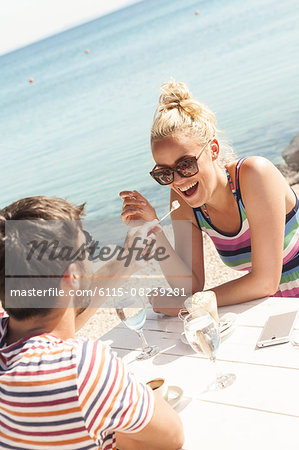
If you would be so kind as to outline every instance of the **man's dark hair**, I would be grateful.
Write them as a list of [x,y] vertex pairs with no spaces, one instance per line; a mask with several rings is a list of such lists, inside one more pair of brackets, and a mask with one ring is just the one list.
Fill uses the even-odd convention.
[[[59,287],[63,275],[72,261],[65,258],[56,257],[49,264],[49,256],[52,249],[51,243],[56,242],[56,252],[67,246],[73,249],[78,248],[78,240],[79,230],[83,230],[80,218],[84,215],[84,204],[77,206],[63,199],[41,196],[35,196],[22,199],[15,202],[0,211],[0,298],[3,307],[11,317],[17,320],[22,320],[37,316],[43,316],[49,313],[53,306],[53,297],[44,296],[39,299],[35,298],[34,302],[40,300],[41,304],[36,307],[31,307],[32,299],[28,297],[12,298],[8,289],[4,287],[8,285],[28,291],[32,287],[33,279],[35,288],[54,287]],[[34,235],[34,242],[48,244],[43,247],[44,252],[43,257],[28,258],[28,244]]]

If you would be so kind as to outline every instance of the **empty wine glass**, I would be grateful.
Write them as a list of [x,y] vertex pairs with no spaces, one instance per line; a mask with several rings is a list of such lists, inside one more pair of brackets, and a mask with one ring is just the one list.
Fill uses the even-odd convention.
[[[192,348],[197,352],[202,352],[208,356],[216,369],[216,353],[220,343],[220,337],[218,324],[208,312],[204,311],[198,311],[194,311],[184,318],[184,325],[185,335]],[[237,377],[233,374],[224,374],[220,373],[216,371],[216,378],[208,387],[209,390],[219,390],[230,386]]]
[[118,316],[122,321],[129,329],[133,330],[137,333],[141,340],[142,344],[142,352],[135,359],[142,360],[147,359],[156,355],[159,351],[159,349],[156,345],[152,346],[149,345],[144,337],[143,328],[146,318],[145,303],[142,297],[138,296],[130,296],[126,297],[125,296],[114,299],[114,304]]

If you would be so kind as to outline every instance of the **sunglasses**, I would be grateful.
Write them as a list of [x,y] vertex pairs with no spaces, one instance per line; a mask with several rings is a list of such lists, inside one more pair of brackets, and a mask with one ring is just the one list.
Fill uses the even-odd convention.
[[154,167],[150,174],[160,185],[167,185],[171,184],[174,180],[174,172],[176,172],[182,177],[190,177],[198,173],[199,169],[198,168],[197,160],[201,155],[206,147],[212,140],[211,138],[199,152],[196,156],[187,157],[181,160],[173,167],[164,166],[164,167],[159,166],[158,168]]

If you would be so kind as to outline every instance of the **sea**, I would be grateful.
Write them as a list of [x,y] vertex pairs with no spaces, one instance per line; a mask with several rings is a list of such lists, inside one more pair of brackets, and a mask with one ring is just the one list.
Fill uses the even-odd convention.
[[154,164],[150,151],[149,136],[153,115],[158,102],[159,86],[171,77],[188,84],[194,96],[209,106],[216,114],[219,129],[223,130],[239,156],[261,155],[276,163],[282,162],[281,153],[299,131],[299,10],[296,0],[144,0],[130,6],[37,42],[0,57],[0,96],[1,208],[22,197],[40,195],[61,197],[78,204],[86,202],[87,219],[101,224],[101,232],[107,242],[116,242],[126,227],[122,226],[120,217],[122,202],[118,195],[121,190],[139,190],[153,205],[161,217],[169,210],[169,187],[161,187],[150,177],[149,172]]

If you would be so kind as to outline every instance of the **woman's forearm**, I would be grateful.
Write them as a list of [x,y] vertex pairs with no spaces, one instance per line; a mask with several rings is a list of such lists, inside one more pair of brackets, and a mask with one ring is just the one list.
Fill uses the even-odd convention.
[[267,276],[256,275],[251,272],[240,278],[230,281],[211,289],[216,293],[218,306],[237,304],[269,296],[274,295],[277,289],[276,284],[271,277]]
[[168,257],[163,260],[159,261],[160,267],[167,281],[172,288],[178,288],[182,290],[187,295],[191,295],[192,293],[203,289],[203,281],[204,280],[200,281],[197,276],[192,269],[192,261],[190,261],[190,265],[185,262],[175,251],[172,246],[169,242],[163,231],[156,234],[157,247],[161,247],[166,250],[164,255]]

